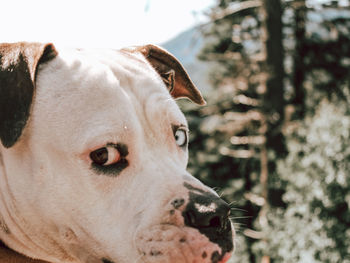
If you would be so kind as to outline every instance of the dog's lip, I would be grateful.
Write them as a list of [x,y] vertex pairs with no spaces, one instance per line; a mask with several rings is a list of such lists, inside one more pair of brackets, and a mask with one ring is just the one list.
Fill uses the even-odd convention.
[[[188,235],[184,235],[184,233],[189,233],[186,231],[198,231],[197,235],[199,235],[206,239],[205,243],[209,250],[206,250],[214,262],[219,263],[225,263],[231,258],[234,249],[230,250],[229,251],[215,243],[210,241],[206,236],[202,234],[196,229],[191,227],[178,225],[170,223],[164,223],[153,225],[153,227],[161,227],[159,230],[163,232],[168,230],[167,227],[172,227],[176,228],[180,230],[179,234],[169,236],[169,238],[164,238],[164,242],[174,242],[173,246],[177,241],[183,244],[187,244],[188,247],[192,250],[196,250],[197,245],[192,246],[192,242],[196,243],[198,242],[203,244],[203,239],[200,241],[196,239],[191,238],[191,233]],[[138,244],[145,242],[143,241],[150,242],[148,241],[157,243],[162,240],[157,240],[157,238],[162,235],[151,235],[147,237],[143,237],[140,241],[142,242]],[[139,250],[140,255],[146,256],[145,251]],[[205,262],[200,258],[196,258],[197,262]],[[176,248],[181,250],[180,246]],[[156,253],[157,251],[156,247],[155,249]]]
[[220,263],[225,263],[231,258],[232,254],[232,252],[229,252],[225,253],[225,254],[221,261],[217,262]]

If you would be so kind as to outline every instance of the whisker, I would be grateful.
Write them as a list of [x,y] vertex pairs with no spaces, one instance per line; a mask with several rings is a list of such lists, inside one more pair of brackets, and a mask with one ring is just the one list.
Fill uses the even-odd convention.
[[241,226],[245,227],[248,225],[244,223],[239,223],[233,222],[233,225],[236,226],[242,227]]
[[238,235],[243,235],[245,229],[241,228],[235,228],[235,234]]
[[233,208],[229,208],[231,209],[229,210],[240,211],[248,213],[248,211],[244,209],[236,208],[232,207]]
[[233,228],[236,230],[244,230],[248,228],[248,226],[246,225],[237,225],[233,224]]
[[216,187],[211,188],[217,193],[220,198],[222,197],[223,193],[224,192],[220,189],[222,188]]
[[228,217],[232,220],[237,219],[243,219],[254,218],[251,216],[241,216],[237,217],[233,216]]
[[233,201],[229,203],[229,206],[231,206],[236,203],[237,203],[237,201]]

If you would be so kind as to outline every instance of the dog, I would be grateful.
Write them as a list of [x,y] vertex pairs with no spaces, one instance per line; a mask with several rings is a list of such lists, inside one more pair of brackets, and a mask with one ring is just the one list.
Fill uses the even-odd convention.
[[190,175],[186,170],[188,155],[188,125],[175,100],[181,98],[187,98],[202,106],[205,101],[178,60],[166,50],[154,45],[139,46],[117,50],[58,49],[52,44],[20,42],[0,44],[0,238],[3,243],[0,253],[1,262],[100,263],[168,263],[223,263],[228,261],[234,249],[234,229],[229,218],[230,208],[215,192]]

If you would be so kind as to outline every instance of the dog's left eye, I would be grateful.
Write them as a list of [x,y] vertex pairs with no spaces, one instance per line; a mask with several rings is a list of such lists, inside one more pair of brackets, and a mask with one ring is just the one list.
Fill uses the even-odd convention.
[[176,143],[179,147],[185,147],[187,145],[188,141],[187,130],[186,131],[185,127],[179,127],[174,129],[174,135]]
[[92,160],[93,164],[101,166],[106,166],[111,165],[116,163],[120,160],[121,156],[120,152],[115,147],[111,146],[108,146],[101,148],[94,151],[90,153],[90,159]]

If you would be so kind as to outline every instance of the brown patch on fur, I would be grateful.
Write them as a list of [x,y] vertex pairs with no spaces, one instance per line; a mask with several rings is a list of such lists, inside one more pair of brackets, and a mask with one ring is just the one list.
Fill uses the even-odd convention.
[[0,262],[3,263],[48,263],[48,262],[40,260],[32,259],[20,254],[9,248],[0,241]]
[[3,232],[7,234],[11,234],[11,232],[9,228],[6,223],[0,215],[0,228]]

